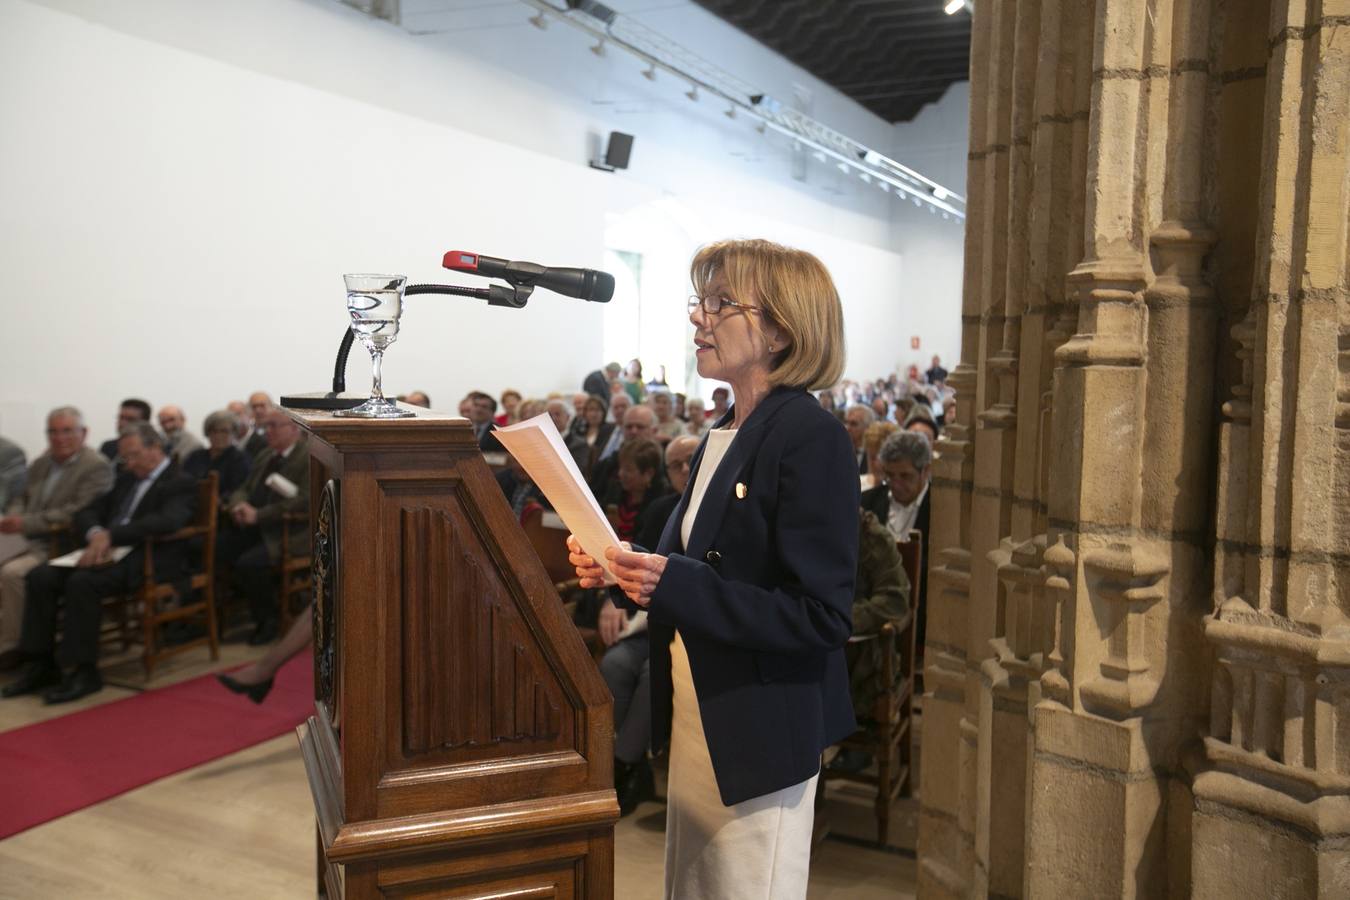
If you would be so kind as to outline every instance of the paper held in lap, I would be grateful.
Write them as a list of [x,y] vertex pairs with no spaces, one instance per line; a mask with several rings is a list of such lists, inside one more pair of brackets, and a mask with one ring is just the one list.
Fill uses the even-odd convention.
[[[76,568],[80,558],[84,552],[84,547],[47,561],[49,566]],[[132,547],[113,547],[110,552],[111,560],[103,565],[109,565],[119,562],[131,552]]]
[[587,485],[574,460],[548,414],[544,413],[524,421],[497,429],[492,433],[521,465],[544,494],[585,551],[604,569],[606,582],[613,584],[615,579],[604,556],[605,549],[611,546],[620,547],[620,541]]

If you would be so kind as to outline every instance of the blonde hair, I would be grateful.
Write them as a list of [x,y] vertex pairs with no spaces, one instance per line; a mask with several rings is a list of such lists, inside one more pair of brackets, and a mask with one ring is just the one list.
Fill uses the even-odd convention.
[[839,295],[825,266],[812,254],[760,239],[720,241],[701,247],[691,263],[691,283],[700,297],[717,274],[722,274],[735,300],[760,307],[767,318],[787,336],[787,347],[773,354],[768,384],[816,390],[838,383],[845,365],[843,316]]

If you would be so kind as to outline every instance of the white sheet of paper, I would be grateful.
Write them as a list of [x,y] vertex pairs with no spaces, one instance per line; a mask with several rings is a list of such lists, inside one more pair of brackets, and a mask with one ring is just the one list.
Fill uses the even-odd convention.
[[530,419],[497,429],[494,433],[510,454],[517,460],[548,499],[587,554],[593,557],[604,570],[607,584],[616,582],[604,556],[605,549],[611,546],[620,547],[620,541],[577,467],[575,461],[548,414],[543,413]]
[[11,534],[0,534],[0,563],[6,562],[13,558],[28,552],[30,548],[30,540],[23,535],[17,533]]
[[[48,565],[62,567],[76,567],[80,558],[84,552],[84,547],[48,561]],[[111,552],[111,560],[110,564],[119,562],[131,552],[132,547],[112,547]]]

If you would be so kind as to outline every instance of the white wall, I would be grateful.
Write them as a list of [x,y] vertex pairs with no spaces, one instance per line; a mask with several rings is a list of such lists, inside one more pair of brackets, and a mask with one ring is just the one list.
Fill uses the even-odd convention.
[[[229,4],[143,0],[110,4],[88,0],[0,1],[0,269],[6,273],[12,339],[0,359],[0,430],[34,452],[42,447],[42,414],[70,401],[84,408],[96,438],[109,436],[117,400],[130,394],[185,406],[194,429],[206,413],[259,387],[276,393],[325,388],[343,321],[342,271],[401,271],[415,280],[444,280],[438,258],[453,247],[565,265],[602,265],[606,245],[644,252],[644,313],[663,318],[664,343],[636,342],[650,373],[658,360],[682,368],[684,268],[694,245],[724,235],[762,235],[811,249],[832,268],[846,302],[851,373],[868,376],[893,366],[894,336],[919,320],[904,280],[925,276],[926,260],[903,261],[889,197],[816,171],[802,184],[788,176],[788,153],[704,103],[694,108],[675,85],[646,83],[630,60],[596,58],[555,32],[519,23],[427,39],[323,0],[234,0]],[[385,361],[386,390],[426,389],[446,409],[467,389],[571,390],[604,359],[602,308],[540,292],[523,311],[489,309],[473,300],[410,298],[403,333]],[[663,26],[675,32],[689,22],[714,35],[708,50],[762,64],[775,92],[810,78],[693,6]],[[614,127],[639,135],[630,172],[610,176],[585,167],[589,137]],[[817,94],[883,141],[891,129],[815,82]],[[365,387],[368,367],[358,347],[348,371],[351,387]],[[932,239],[960,250],[960,227],[951,224]],[[959,273],[948,317],[959,334]]]

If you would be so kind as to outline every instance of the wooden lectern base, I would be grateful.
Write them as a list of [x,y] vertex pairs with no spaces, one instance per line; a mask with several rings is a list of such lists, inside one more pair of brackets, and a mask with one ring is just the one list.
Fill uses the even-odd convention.
[[317,411],[290,410],[310,435],[315,607],[315,714],[298,732],[316,811],[322,890],[330,897],[611,897],[613,892],[613,828],[619,813],[612,785],[612,703],[608,690],[476,446],[467,422],[420,410],[414,419],[344,420]]

